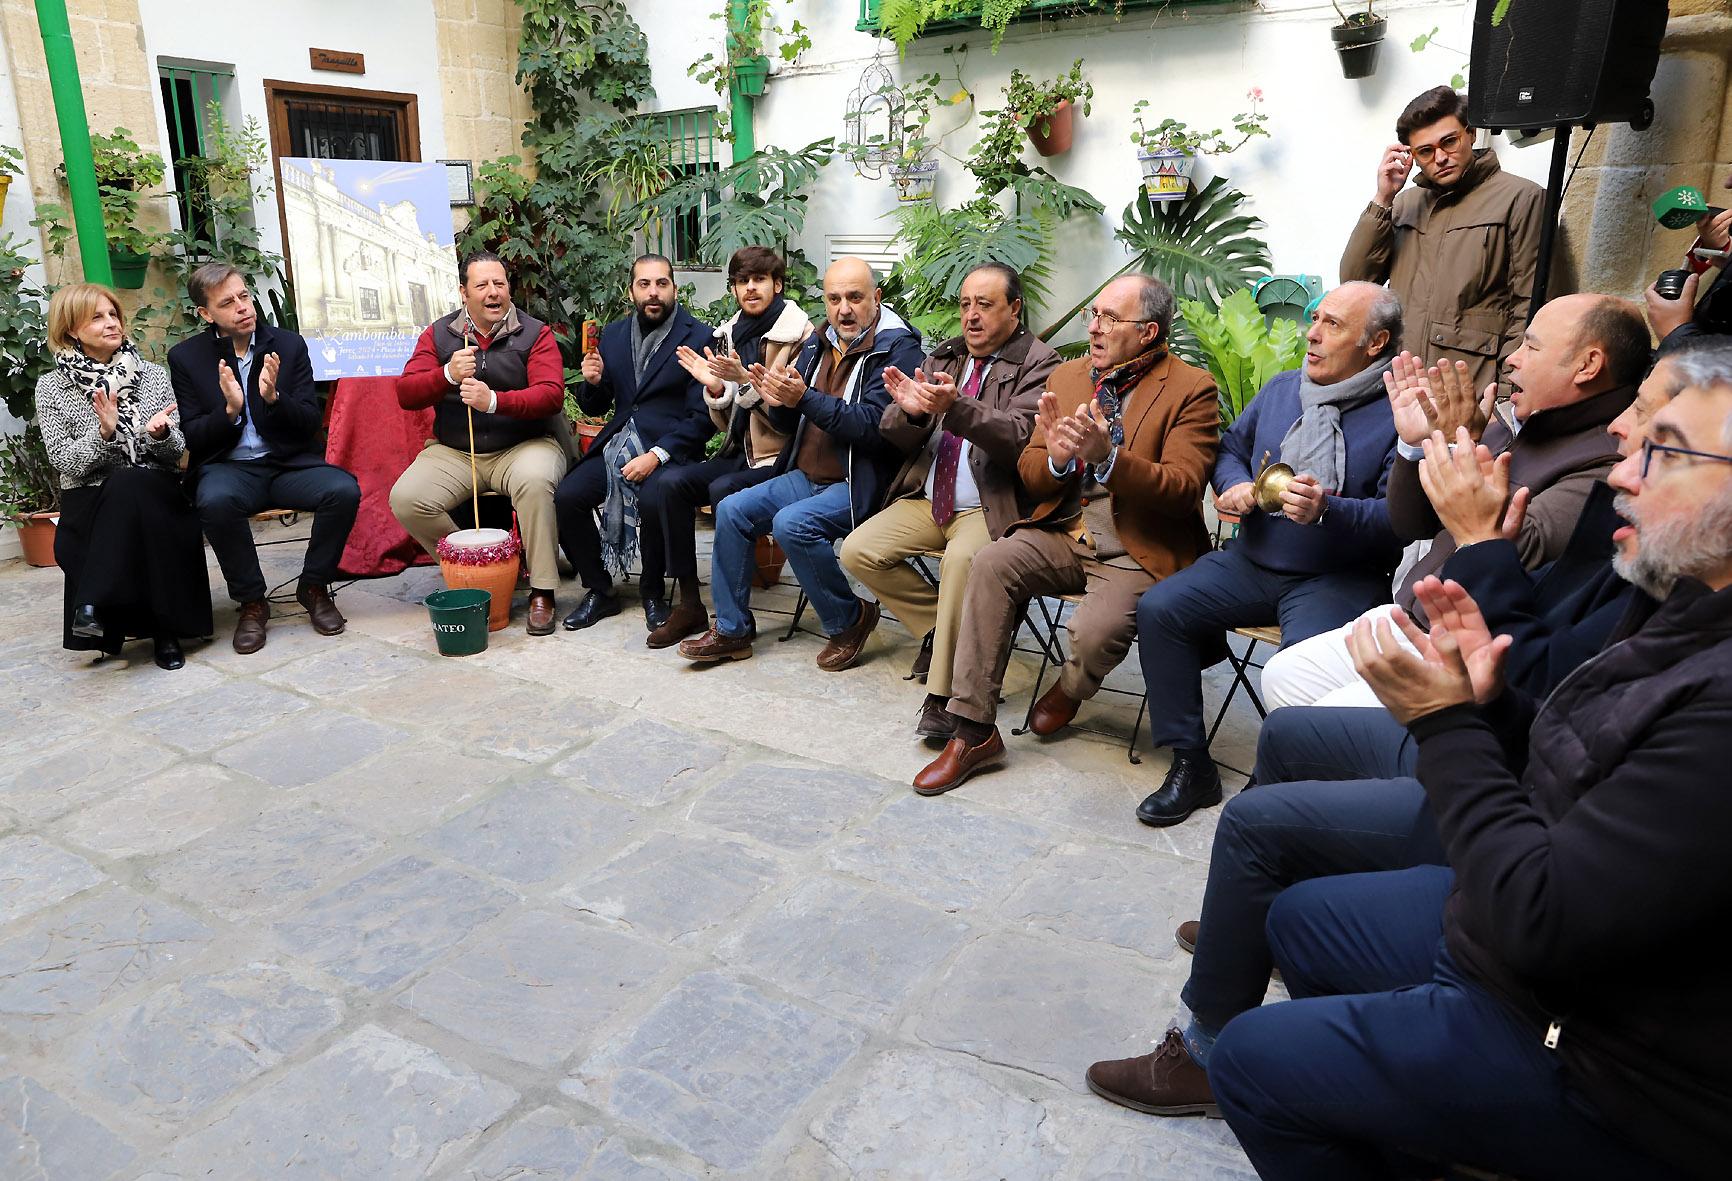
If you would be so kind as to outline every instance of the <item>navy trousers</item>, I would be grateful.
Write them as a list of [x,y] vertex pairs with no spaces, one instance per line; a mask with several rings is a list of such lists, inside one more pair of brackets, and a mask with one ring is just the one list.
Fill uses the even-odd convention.
[[1233,797],[1222,811],[1213,844],[1192,969],[1181,998],[1207,1032],[1216,1033],[1233,1018],[1263,1003],[1272,961],[1264,927],[1271,907],[1286,888],[1313,878],[1445,863],[1444,853],[1422,788],[1416,780],[1408,779],[1266,784]]
[[1338,627],[1389,598],[1389,578],[1385,573],[1350,571],[1319,575],[1286,575],[1262,567],[1230,547],[1205,554],[1191,566],[1159,582],[1140,598],[1136,611],[1139,654],[1148,696],[1152,744],[1199,751],[1206,743],[1200,675],[1206,663],[1204,652],[1219,653],[1225,633],[1235,627],[1280,624],[1284,646]]
[[1276,709],[1269,714],[1259,732],[1255,770],[1256,781],[1261,784],[1314,780],[1382,779],[1414,776],[1417,765],[1417,747],[1409,732],[1386,709],[1300,706]]
[[237,604],[265,599],[267,590],[251,531],[250,516],[267,509],[282,508],[313,511],[314,517],[304,560],[301,580],[326,585],[334,579],[361,501],[357,479],[346,470],[324,463],[301,466],[284,466],[267,456],[254,461],[210,462],[199,468],[195,502],[202,526],[221,567],[230,596]]
[[1209,1080],[1223,1113],[1264,1181],[1374,1181],[1400,1175],[1391,1160],[1466,1164],[1535,1181],[1669,1181],[1682,1175],[1621,1136],[1568,1084],[1556,1054],[1543,1047],[1544,1029],[1513,1011],[1462,973],[1442,945],[1442,912],[1453,878],[1445,867],[1422,867],[1402,871],[1348,875],[1306,882],[1285,891],[1268,916],[1268,941],[1294,1000],[1248,1011],[1231,1022],[1216,1042],[1209,1061]]

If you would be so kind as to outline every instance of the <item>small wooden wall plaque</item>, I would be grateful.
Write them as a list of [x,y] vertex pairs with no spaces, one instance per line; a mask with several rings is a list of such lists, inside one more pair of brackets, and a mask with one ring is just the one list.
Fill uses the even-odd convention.
[[315,70],[360,74],[365,73],[364,55],[360,53],[316,48],[309,49],[311,68]]

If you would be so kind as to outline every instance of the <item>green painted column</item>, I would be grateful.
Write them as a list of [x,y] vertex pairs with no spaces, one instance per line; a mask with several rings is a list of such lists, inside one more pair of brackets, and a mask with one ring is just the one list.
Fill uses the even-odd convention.
[[85,281],[112,285],[112,276],[99,192],[90,145],[90,131],[80,83],[79,70],[64,0],[35,0],[62,147],[73,215]]
[[[729,79],[730,116],[733,162],[739,163],[755,153],[755,132],[753,122],[754,100],[743,92],[737,76],[730,70]],[[730,42],[745,35],[749,11],[749,0],[729,0],[728,36]]]

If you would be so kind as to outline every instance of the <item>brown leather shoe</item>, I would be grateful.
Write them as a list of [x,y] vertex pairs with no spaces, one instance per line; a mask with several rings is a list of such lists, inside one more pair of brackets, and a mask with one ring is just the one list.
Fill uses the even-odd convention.
[[915,776],[913,781],[914,791],[924,796],[938,795],[958,787],[971,775],[985,764],[996,760],[1004,754],[1005,748],[1000,732],[995,726],[987,739],[971,747],[963,737],[955,736],[949,740],[940,755]]
[[1202,1115],[1212,1118],[1221,1118],[1206,1072],[1190,1055],[1177,1028],[1170,1028],[1163,1043],[1155,1052],[1135,1058],[1097,1062],[1087,1069],[1086,1080],[1091,1091],[1115,1104],[1144,1113],[1160,1115]]
[[267,624],[270,614],[268,601],[260,599],[241,604],[237,623],[232,642],[234,651],[244,655],[255,653],[265,645]]
[[669,614],[665,622],[651,631],[646,638],[646,646],[652,649],[662,649],[673,645],[687,638],[705,632],[709,626],[709,614],[701,603],[688,603],[681,601]]
[[866,641],[880,620],[880,608],[877,603],[859,600],[860,613],[856,623],[830,639],[816,659],[817,666],[825,671],[835,672],[845,670],[858,662]]
[[1188,953],[1194,953],[1200,927],[1200,920],[1188,920],[1179,924],[1174,933],[1175,942],[1182,950]]
[[923,703],[917,720],[916,733],[923,737],[948,739],[955,735],[957,725],[956,716],[950,713],[942,700],[929,700]]
[[301,581],[297,589],[296,600],[307,612],[312,625],[319,634],[329,637],[340,634],[346,629],[346,620],[336,606],[325,584]]
[[678,648],[680,655],[696,663],[711,663],[726,660],[745,660],[753,655],[752,636],[728,637],[711,628],[699,636],[682,641]]
[[1030,716],[1029,727],[1036,735],[1051,736],[1071,723],[1081,704],[1064,693],[1055,683],[1036,703]]
[[553,633],[556,613],[556,596],[554,591],[531,588],[529,595],[526,626],[527,634],[534,636],[548,635]]

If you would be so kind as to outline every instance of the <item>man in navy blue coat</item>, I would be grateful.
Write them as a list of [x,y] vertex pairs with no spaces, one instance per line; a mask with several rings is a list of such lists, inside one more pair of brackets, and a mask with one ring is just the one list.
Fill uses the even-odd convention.
[[324,462],[321,413],[306,344],[298,334],[260,322],[243,274],[228,263],[213,262],[197,268],[188,279],[188,293],[209,330],[176,345],[168,354],[168,366],[196,482],[196,503],[204,530],[240,611],[232,643],[236,652],[247,655],[264,647],[269,609],[266,586],[251,533],[250,516],[269,508],[313,510],[314,520],[296,595],[319,634],[338,635],[347,624],[328,594],[359,506],[360,490],[353,474]]
[[[696,462],[715,429],[703,397],[703,388],[674,358],[681,345],[699,351],[713,339],[713,329],[695,320],[678,302],[671,261],[660,255],[646,254],[633,263],[630,291],[635,313],[604,327],[598,348],[584,356],[578,400],[585,414],[613,413],[612,419],[557,489],[555,500],[561,546],[588,593],[563,622],[568,631],[587,627],[621,610],[608,565],[621,570],[630,552],[638,492],[666,465]],[[670,611],[665,588],[665,543],[650,533],[657,528],[655,514],[644,514],[635,524],[642,537],[642,604],[649,631],[665,622]],[[607,533],[607,557],[594,513],[599,507]]]
[[[1350,281],[1327,293],[1313,317],[1303,369],[1279,374],[1264,386],[1222,439],[1212,480],[1219,510],[1244,516],[1237,539],[1146,591],[1137,607],[1137,633],[1154,744],[1172,747],[1172,764],[1163,785],[1137,808],[1138,820],[1157,827],[1175,824],[1222,799],[1219,776],[1210,758],[1203,722],[1200,676],[1207,652],[1220,659],[1224,634],[1233,627],[1279,625],[1286,645],[1341,625],[1390,597],[1390,581],[1402,547],[1391,527],[1384,493],[1398,439],[1382,379],[1393,359],[1402,328],[1400,303],[1391,291],[1374,284]],[[1284,461],[1297,473],[1275,514],[1257,509],[1252,484],[1266,462]]]

